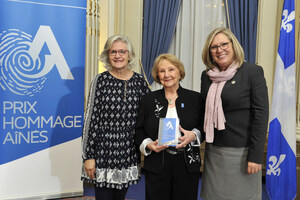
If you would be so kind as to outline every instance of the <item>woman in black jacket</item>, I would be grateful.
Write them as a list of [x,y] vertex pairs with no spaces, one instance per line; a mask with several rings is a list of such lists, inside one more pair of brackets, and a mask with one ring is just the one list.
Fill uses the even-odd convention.
[[[186,199],[188,200],[197,199],[201,160],[199,152],[199,149],[203,120],[204,107],[200,93],[182,88],[179,83],[185,76],[184,66],[173,54],[161,54],[155,61],[152,71],[152,75],[156,81],[162,85],[163,89],[150,93],[142,97],[139,108],[136,132],[136,140],[141,152],[145,155],[143,167],[146,181],[146,200],[167,200]],[[175,146],[159,145],[158,140],[159,124],[160,118],[174,118],[179,119],[179,126],[176,131],[179,143]]]
[[208,35],[202,55],[203,61],[206,66],[206,70],[202,73],[201,82],[201,93],[206,100],[206,105],[204,127],[206,141],[205,150],[205,155],[202,178],[201,197],[206,200],[243,200],[252,200],[261,199],[262,195],[261,171],[264,148],[267,130],[269,109],[267,88],[262,67],[251,63],[245,62],[243,49],[234,35],[228,28],[217,28]]

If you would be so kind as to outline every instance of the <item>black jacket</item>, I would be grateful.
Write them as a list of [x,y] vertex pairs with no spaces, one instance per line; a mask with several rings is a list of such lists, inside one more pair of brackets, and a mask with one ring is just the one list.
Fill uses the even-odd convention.
[[[152,92],[142,97],[139,108],[137,124],[136,129],[136,143],[139,147],[145,138],[151,138],[154,142],[158,137],[159,118],[164,118],[166,115],[168,106],[168,102],[165,96],[164,90],[162,89],[157,91]],[[180,120],[180,124],[183,129],[190,130],[196,128],[202,132],[203,132],[203,126],[204,104],[201,96],[199,92],[191,91],[180,87],[177,91],[178,97],[176,100],[176,108],[178,116]],[[185,161],[188,171],[193,172],[200,170],[201,160],[199,152],[199,147],[192,147],[190,144],[185,147],[184,155],[185,157]],[[154,173],[160,173],[162,169],[164,161],[164,157],[165,151],[158,152],[160,153],[153,152],[149,155],[145,156],[144,163],[144,169]]]
[[[225,125],[225,130],[219,131],[216,128],[214,132],[215,133],[213,145],[228,147],[249,147],[247,159],[249,161],[257,163],[262,163],[264,148],[266,137],[268,122],[269,108],[267,87],[262,67],[250,63],[244,62],[238,70],[233,78],[225,83],[221,96],[223,108],[226,120]],[[201,94],[206,98],[209,88],[212,82],[209,78],[205,71],[203,71],[201,79]]]

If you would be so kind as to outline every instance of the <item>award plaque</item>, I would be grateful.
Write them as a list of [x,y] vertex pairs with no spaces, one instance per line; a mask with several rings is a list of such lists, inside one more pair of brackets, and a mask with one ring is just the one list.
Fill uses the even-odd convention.
[[175,146],[178,144],[178,134],[177,134],[179,130],[179,119],[177,118],[160,118],[159,124],[158,137],[158,145],[162,145]]

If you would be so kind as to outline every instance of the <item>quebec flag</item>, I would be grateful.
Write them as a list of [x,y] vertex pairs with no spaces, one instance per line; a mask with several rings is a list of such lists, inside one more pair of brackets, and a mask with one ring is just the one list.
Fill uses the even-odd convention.
[[296,122],[295,71],[295,4],[294,0],[285,0],[283,8],[280,35],[276,66],[271,110],[268,142],[266,168],[266,185],[267,191],[271,200],[290,200],[295,198],[297,192],[296,159]]

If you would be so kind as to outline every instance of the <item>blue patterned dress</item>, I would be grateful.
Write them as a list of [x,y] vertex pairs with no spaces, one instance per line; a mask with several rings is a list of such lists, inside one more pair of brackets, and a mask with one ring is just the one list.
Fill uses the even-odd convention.
[[135,131],[135,127],[140,97],[150,91],[144,78],[140,75],[134,72],[133,76],[127,80],[121,80],[116,78],[107,71],[96,76],[91,85],[87,109],[85,115],[85,120],[83,132],[83,143],[82,148],[83,156],[83,160],[91,159],[95,159],[96,163],[96,173],[95,180],[91,180],[84,171],[84,166],[82,172],[82,180],[94,184],[98,187],[103,187],[120,189],[125,188],[132,184],[136,184],[140,177],[138,164],[139,158],[136,147],[134,143]]

